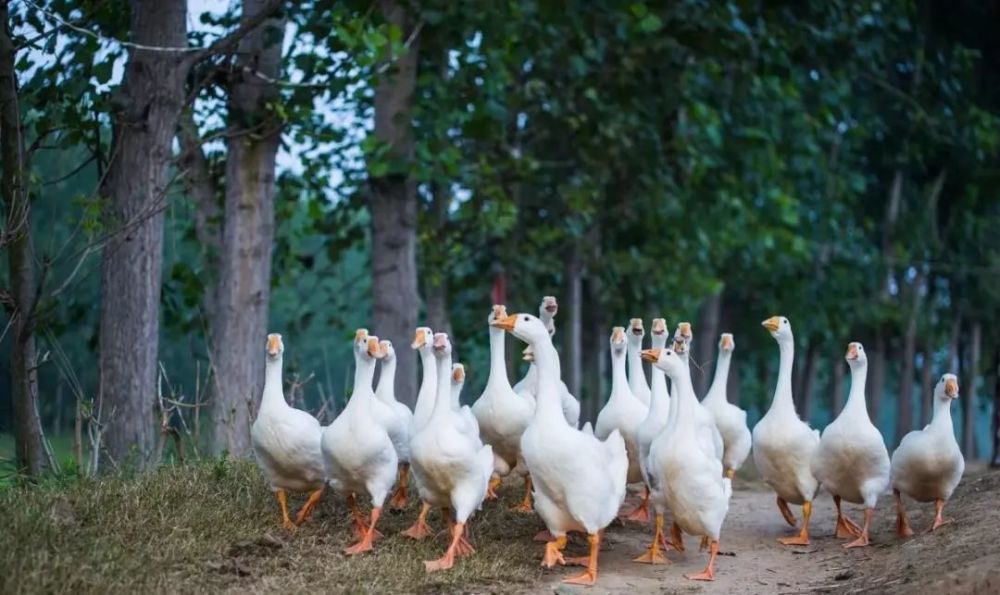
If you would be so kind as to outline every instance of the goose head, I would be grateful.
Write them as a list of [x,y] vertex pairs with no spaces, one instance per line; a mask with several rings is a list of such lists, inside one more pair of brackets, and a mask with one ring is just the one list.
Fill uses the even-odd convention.
[[391,341],[387,340],[381,340],[379,344],[380,351],[382,355],[381,359],[385,362],[389,362],[393,361],[395,357],[395,353]]
[[436,357],[442,359],[451,355],[452,351],[452,346],[447,334],[439,332],[433,335],[433,350]]
[[674,349],[667,349],[653,348],[641,351],[642,359],[652,364],[669,376],[676,377],[683,371],[685,365]]
[[428,327],[418,327],[415,331],[414,339],[411,345],[411,348],[422,352],[428,352],[432,349],[433,331]]
[[494,304],[488,317],[488,323],[492,326],[495,321],[500,320],[506,317],[507,313],[505,305]]
[[613,356],[614,355],[618,355],[624,352],[626,348],[627,341],[624,327],[617,326],[613,328],[609,341]]
[[720,352],[729,353],[733,352],[735,348],[734,338],[731,333],[724,333],[720,335],[719,348]]
[[553,320],[558,311],[558,302],[554,296],[545,296],[542,300],[539,309],[539,316],[551,336],[555,331]]
[[682,342],[689,346],[693,339],[693,335],[691,323],[687,322],[680,322],[678,325],[674,336],[675,342]]
[[668,337],[668,327],[665,319],[661,318],[654,318],[651,323],[651,340],[652,346],[661,348],[665,347]]
[[848,346],[845,358],[852,369],[859,368],[867,364],[867,358],[862,345],[858,342],[851,342]]
[[466,375],[464,365],[460,363],[454,363],[452,366],[452,382],[453,386],[460,386],[464,383]]
[[672,351],[679,357],[681,357],[687,354],[689,347],[688,343],[680,339],[675,337],[672,347]]
[[522,341],[531,345],[544,341],[550,341],[550,333],[546,326],[541,319],[529,314],[522,313],[508,314],[505,318],[494,321],[491,325],[495,327],[500,328],[510,333]]
[[360,357],[374,360],[381,359],[384,355],[381,349],[378,337],[368,333],[367,329],[359,328],[356,332],[354,340],[354,347],[356,354]]
[[773,337],[780,342],[787,341],[791,341],[793,338],[791,326],[789,321],[786,317],[780,316],[772,316],[761,323],[764,328],[768,330]]
[[948,372],[941,377],[935,387],[934,394],[936,399],[944,401],[950,401],[959,397],[959,386],[957,376]]
[[272,333],[267,336],[267,354],[268,360],[273,361],[279,359],[282,355],[284,350],[282,336],[276,333]]
[[629,345],[641,347],[645,333],[642,318],[630,318],[627,339]]

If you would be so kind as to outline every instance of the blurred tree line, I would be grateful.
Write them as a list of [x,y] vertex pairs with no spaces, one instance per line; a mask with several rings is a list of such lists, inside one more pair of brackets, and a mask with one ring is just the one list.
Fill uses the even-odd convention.
[[[777,350],[758,322],[776,312],[791,318],[799,345],[795,392],[801,414],[822,425],[839,409],[847,390],[843,354],[848,341],[861,340],[870,354],[869,405],[891,448],[904,433],[929,421],[932,382],[946,370],[962,378],[961,442],[968,458],[997,457],[1000,386],[1000,252],[989,234],[1000,226],[1000,42],[1000,2],[887,0],[854,2],[590,2],[245,0],[221,11],[187,0],[20,0],[0,3],[0,147],[3,157],[2,357],[0,428],[16,434],[15,470],[32,476],[68,463],[82,473],[208,453],[244,454],[262,379],[264,334],[274,330],[286,336],[290,399],[329,421],[348,396],[353,328],[363,325],[398,345],[397,396],[412,402],[417,391],[414,356],[406,346],[418,322],[449,332],[470,372],[465,400],[475,399],[487,376],[486,316],[494,299],[531,312],[546,293],[562,301],[556,324],[566,381],[592,418],[606,397],[609,328],[635,316],[694,322],[697,389],[706,387],[719,331],[735,332],[738,351],[729,395],[758,415],[772,393]],[[62,459],[45,436],[73,434],[73,455]]]

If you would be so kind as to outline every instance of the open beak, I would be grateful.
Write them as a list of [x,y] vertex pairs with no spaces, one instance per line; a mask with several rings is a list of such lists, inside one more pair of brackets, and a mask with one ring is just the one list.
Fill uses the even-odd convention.
[[379,343],[378,339],[375,337],[369,337],[367,343],[367,352],[369,356],[376,359],[380,359],[384,354],[381,349]]
[[635,335],[639,335],[643,334],[644,330],[642,320],[636,318],[630,320],[630,328],[631,332]]
[[277,335],[269,335],[267,343],[267,351],[268,355],[272,357],[276,357],[280,353],[281,343],[281,338]]
[[661,353],[661,349],[657,348],[650,348],[652,349],[642,350],[640,355],[643,360],[652,363],[658,361]]
[[859,359],[859,354],[858,349],[856,344],[852,343],[848,346],[846,357],[847,361],[853,361]]
[[412,349],[419,349],[423,347],[426,343],[426,333],[423,329],[418,329],[415,333],[414,341],[410,344]]
[[957,381],[953,379],[947,379],[945,382],[945,386],[944,390],[946,396],[952,399],[958,398],[959,394],[959,389]]
[[686,340],[691,340],[692,336],[691,324],[687,322],[682,322],[678,324],[678,331],[682,337]]
[[720,348],[723,350],[729,351],[733,350],[734,346],[733,335],[726,333],[722,335],[721,340]]
[[653,320],[651,327],[652,334],[656,335],[660,335],[664,334],[667,330],[666,323],[665,319],[658,318]]
[[491,325],[497,328],[500,328],[508,332],[513,332],[517,318],[517,313],[511,314],[495,320]]
[[761,323],[763,327],[767,329],[769,332],[773,333],[778,331],[780,323],[780,317],[774,316],[766,320]]
[[433,342],[433,348],[438,351],[442,351],[446,347],[447,341],[447,335],[443,333],[440,333],[435,335]]
[[543,298],[544,308],[546,311],[553,314],[557,312],[558,304],[556,298],[551,296],[547,296]]

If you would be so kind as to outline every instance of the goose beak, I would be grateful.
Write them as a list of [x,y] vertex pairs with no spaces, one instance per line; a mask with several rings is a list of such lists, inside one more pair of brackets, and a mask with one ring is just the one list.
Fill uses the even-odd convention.
[[426,343],[426,333],[423,329],[418,329],[415,333],[414,341],[410,344],[412,349],[419,349],[423,347]]
[[367,341],[367,352],[369,356],[376,359],[380,359],[384,356],[384,352],[380,348],[379,342],[377,337],[369,337]]
[[726,351],[730,351],[734,349],[734,342],[732,334],[724,333],[721,338],[720,344],[720,348]]
[[686,348],[684,342],[676,339],[673,343],[673,350],[679,355],[684,353]]
[[652,363],[658,361],[661,353],[661,349],[657,348],[651,348],[653,349],[641,350],[641,357],[644,361]]
[[508,332],[513,332],[517,318],[517,314],[511,314],[495,320],[493,321],[492,326],[502,329]]
[[952,399],[958,398],[959,394],[959,388],[957,380],[949,378],[945,382],[945,386],[944,390],[946,396]]
[[778,316],[773,316],[769,318],[761,323],[763,327],[767,329],[769,332],[774,333],[779,330],[780,320]]
[[630,329],[633,334],[638,336],[643,334],[644,330],[642,319],[636,318],[630,319]]
[[499,320],[507,316],[506,308],[505,305],[498,305],[493,305],[492,314],[494,320]]
[[545,296],[543,299],[543,307],[547,312],[555,314],[558,308],[558,304],[556,298],[552,296]]
[[625,341],[624,327],[614,327],[612,332],[611,341],[616,344]]
[[463,382],[465,378],[465,373],[464,368],[460,367],[456,367],[452,372],[452,376],[453,380],[457,383]]
[[846,357],[847,361],[854,361],[858,359],[859,355],[858,348],[856,343],[850,343],[847,350]]
[[652,320],[651,331],[654,335],[660,335],[664,334],[667,330],[666,322],[665,319],[657,318]]
[[686,340],[690,340],[692,336],[691,324],[688,322],[682,322],[678,324],[678,334]]
[[436,333],[433,339],[433,348],[437,351],[443,351],[447,345],[448,338],[447,334],[443,333]]
[[355,339],[354,337],[355,342],[367,341],[368,333],[367,329],[360,328],[356,330]]
[[269,334],[267,340],[267,354],[272,357],[277,357],[281,351],[282,345],[281,335],[277,334]]

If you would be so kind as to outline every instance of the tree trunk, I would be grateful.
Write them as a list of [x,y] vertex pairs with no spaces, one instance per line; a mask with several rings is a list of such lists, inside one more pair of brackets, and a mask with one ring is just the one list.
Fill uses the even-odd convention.
[[579,399],[580,395],[582,367],[582,303],[582,267],[576,250],[575,249],[568,265],[568,294],[569,298],[568,315],[569,322],[565,340],[567,360],[567,367],[566,380],[569,391]]
[[995,468],[1000,466],[1000,343],[993,348],[995,349],[994,364],[993,409],[992,432],[992,456],[990,465]]
[[801,369],[795,393],[796,408],[801,418],[806,421],[810,420],[812,405],[812,388],[814,384],[819,353],[819,341],[810,338],[808,347],[807,347],[805,364]]
[[880,407],[881,397],[885,387],[886,365],[886,342],[884,336],[884,331],[880,328],[876,333],[874,348],[868,352],[872,354],[870,380],[867,387],[867,400],[869,415],[872,422],[876,427],[881,429],[880,421]]
[[692,379],[696,393],[700,397],[706,395],[709,379],[709,374],[715,367],[708,364],[715,359],[717,349],[722,299],[722,292],[721,290],[705,298],[701,308],[697,328],[700,340],[694,342],[694,348],[697,366],[692,366]]
[[929,343],[925,343],[922,350],[921,383],[920,401],[921,405],[921,427],[930,423],[933,409],[933,395],[934,377],[933,358],[934,352],[932,347]]
[[[387,72],[380,77],[375,89],[374,137],[387,149],[382,159],[388,159],[388,173],[370,176],[370,208],[372,231],[372,270],[373,320],[375,333],[399,345],[408,345],[417,322],[419,299],[417,288],[416,247],[417,200],[415,182],[409,171],[413,155],[413,147],[411,112],[415,89],[419,40],[415,38],[405,53],[394,60]],[[396,395],[404,402],[412,406],[416,396],[416,370],[414,350],[398,349],[397,354]],[[405,4],[395,0],[379,0],[379,6],[387,22],[401,29],[404,39],[409,39],[414,26],[413,19]]]
[[904,435],[913,429],[913,392],[915,365],[917,325],[922,299],[924,275],[921,270],[916,276],[910,289],[911,299],[907,324],[903,340],[903,347],[900,365],[900,375],[898,401],[894,444],[898,444]]
[[[206,283],[202,303],[205,318],[208,322],[208,330],[211,334],[217,308],[217,299],[222,215],[217,194],[217,187],[212,175],[193,114],[189,110],[181,116],[178,134],[181,151],[178,165],[188,173],[184,178],[185,191],[194,203],[195,231],[201,253],[204,269],[209,272],[211,282]],[[211,336],[207,338],[209,345],[213,344]]]
[[976,321],[971,325],[970,350],[967,372],[963,384],[963,418],[962,449],[966,459],[974,459],[977,457],[975,439],[976,401],[976,384],[981,354],[981,339],[982,329],[981,322]]
[[11,303],[6,304],[11,322],[10,355],[16,460],[18,472],[31,477],[39,477],[45,468],[45,456],[38,407],[35,337],[33,331],[35,310],[36,286],[30,224],[30,204],[24,179],[24,153],[14,65],[16,52],[10,35],[7,2],[0,4],[0,156],[2,164],[2,194],[4,209],[8,216],[0,241],[0,247],[8,251]]
[[[119,464],[130,458],[143,467],[154,442],[153,412],[156,388],[163,233],[163,215],[170,183],[171,146],[183,104],[186,69],[177,53],[132,49],[116,102],[113,117],[112,158],[101,193],[108,200],[103,220],[113,233],[103,249],[100,330],[100,391],[108,455]],[[130,5],[131,41],[145,45],[179,47],[187,45],[185,0],[131,0]]]
[[[250,423],[263,389],[264,360],[262,348],[267,329],[274,231],[275,185],[275,161],[282,125],[270,105],[280,99],[279,88],[264,79],[279,79],[281,71],[284,18],[279,16],[267,20],[239,41],[237,69],[229,100],[223,228],[216,295],[217,310],[212,332],[215,369],[213,409],[213,452],[241,456],[250,453]],[[267,0],[245,0],[241,20],[244,24],[269,7]]]
[[[436,332],[444,332],[453,335],[448,312],[448,269],[446,265],[447,241],[448,208],[451,201],[451,195],[443,185],[435,183],[431,185],[431,215],[434,226],[434,239],[425,248],[424,271],[427,317],[428,325]],[[458,353],[453,337],[453,352]]]
[[844,359],[840,357],[835,357],[832,373],[831,382],[832,389],[830,418],[833,419],[839,414],[843,407],[844,403],[844,381],[846,365]]

